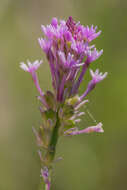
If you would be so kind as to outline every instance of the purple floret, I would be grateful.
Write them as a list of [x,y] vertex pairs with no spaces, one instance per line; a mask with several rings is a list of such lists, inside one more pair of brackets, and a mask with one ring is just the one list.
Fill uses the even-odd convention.
[[[55,18],[52,19],[51,24],[46,26],[42,25],[42,30],[44,34],[44,38],[39,38],[39,43],[44,52],[45,52],[48,59],[51,71],[52,77],[52,82],[54,90],[57,95],[57,100],[61,102],[62,102],[69,96],[73,96],[77,93],[86,71],[88,68],[91,62],[92,62],[99,58],[103,52],[103,50],[99,51],[96,50],[95,45],[90,46],[90,42],[92,41],[100,35],[101,31],[97,32],[96,33],[97,27],[93,27],[93,25],[90,27],[81,25],[80,22],[75,22],[72,17],[69,17],[67,21],[61,20],[59,21]],[[69,88],[68,86],[69,83]]]

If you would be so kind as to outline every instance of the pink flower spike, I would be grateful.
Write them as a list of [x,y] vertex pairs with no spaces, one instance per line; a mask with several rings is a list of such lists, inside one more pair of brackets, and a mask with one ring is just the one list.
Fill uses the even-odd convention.
[[38,40],[39,44],[43,51],[47,54],[50,48],[51,48],[51,44],[52,44],[51,40],[43,39],[44,38],[39,38]]
[[46,185],[46,190],[50,190],[50,188],[51,184],[49,178],[49,171],[47,167],[43,167],[45,168],[41,169],[41,175]]
[[92,79],[95,84],[98,83],[104,79],[105,79],[108,73],[106,71],[103,75],[102,73],[103,72],[99,73],[99,69],[97,69],[94,73],[93,70],[90,69],[90,73],[92,77]]
[[42,61],[40,61],[36,60],[36,61],[32,63],[29,61],[28,60],[26,65],[24,62],[21,62],[20,64],[20,68],[21,68],[25,71],[30,73],[32,76],[32,78],[37,89],[40,95],[40,98],[45,107],[48,108],[48,106],[44,97],[44,95],[43,91],[42,91],[40,86],[39,83],[38,78],[36,72],[36,71],[39,67],[41,65]]
[[54,17],[52,20],[51,25],[52,23],[52,27],[53,25],[56,29],[57,28],[58,22],[57,18]]
[[27,72],[31,73],[36,71],[40,66],[42,63],[42,61],[39,61],[37,60],[32,63],[28,60],[26,65],[24,62],[21,62],[20,64],[20,68]]
[[91,49],[87,51],[86,50],[87,62],[88,63],[90,63],[98,59],[103,53],[103,49],[99,51],[98,50],[97,51],[95,47],[92,51]]
[[95,126],[92,126],[87,128],[83,130],[81,131],[85,133],[90,133],[94,132],[103,133],[104,131],[102,127],[102,123],[101,122],[99,123]]
[[65,135],[69,136],[68,135],[74,136],[72,135],[77,135],[81,134],[86,133],[86,134],[94,132],[101,133],[105,132],[104,131],[102,127],[102,123],[101,122],[99,123],[95,126],[92,126],[82,130],[77,130],[73,131],[69,130],[71,131],[67,130],[65,133]]
[[90,101],[88,100],[81,101],[81,98],[80,100],[75,106],[75,110],[77,110],[82,106],[88,102]]
[[83,94],[84,95],[80,96],[80,98],[82,101],[84,97],[85,98],[88,94],[90,92],[95,88],[96,84],[100,82],[105,78],[106,78],[106,77],[108,73],[107,72],[103,73],[105,74],[99,73],[99,69],[97,69],[94,73],[91,69],[90,71],[91,77],[92,75],[92,80],[89,82],[86,90]]

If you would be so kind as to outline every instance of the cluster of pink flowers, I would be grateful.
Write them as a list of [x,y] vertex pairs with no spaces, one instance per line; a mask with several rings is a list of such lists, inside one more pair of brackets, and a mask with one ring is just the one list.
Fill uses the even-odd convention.
[[[98,51],[95,46],[90,43],[101,34],[101,30],[97,32],[97,27],[92,26],[90,27],[81,25],[80,22],[75,22],[70,16],[67,21],[61,20],[58,22],[57,18],[53,18],[50,25],[46,26],[42,25],[42,29],[44,37],[38,39],[40,46],[45,53],[50,67],[52,79],[53,93],[48,91],[45,93],[41,90],[38,79],[36,71],[41,65],[42,61],[36,61],[32,63],[28,61],[26,65],[23,61],[20,66],[24,71],[29,72],[32,76],[34,83],[39,93],[38,99],[40,100],[42,104],[41,109],[42,117],[47,119],[46,123],[44,127],[45,135],[47,131],[45,129],[51,125],[52,127],[50,138],[48,136],[48,142],[43,142],[43,138],[39,133],[34,130],[36,136],[39,143],[48,148],[56,145],[57,140],[57,136],[64,135],[68,136],[75,135],[83,133],[98,132],[103,132],[102,123],[100,123],[95,126],[89,127],[83,130],[78,130],[75,127],[76,123],[80,121],[78,117],[84,114],[84,112],[79,112],[80,107],[87,102],[86,97],[91,90],[95,88],[96,84],[103,80],[107,76],[107,72],[103,74],[99,72],[98,68],[94,73],[91,69],[90,74],[92,78],[83,94],[79,96],[79,87],[83,80],[84,76],[86,72],[89,68],[90,64],[99,58],[102,54],[103,50]],[[49,167],[45,166],[41,171],[44,181],[47,181],[47,185],[50,189],[50,183],[48,177],[48,173]],[[48,165],[47,156],[45,160],[40,156],[44,163],[44,165]],[[52,109],[53,115],[52,117],[46,118]],[[55,130],[59,127],[59,131]],[[45,114],[47,114],[45,118]],[[38,154],[41,155],[41,153]]]
[[[71,96],[73,96],[77,93],[86,71],[91,62],[92,62],[99,58],[103,52],[103,50],[97,51],[95,47],[95,45],[90,45],[91,40],[92,41],[100,35],[101,31],[97,32],[96,33],[97,27],[96,27],[91,26],[90,29],[88,26],[84,27],[84,26],[80,24],[80,22],[76,23],[72,18],[73,17],[69,17],[67,21],[61,20],[59,24],[57,18],[53,18],[51,24],[47,26],[46,27],[42,25],[42,30],[44,34],[45,38],[41,38],[39,39],[39,43],[41,47],[46,54],[50,66],[52,77],[53,86],[56,93],[57,99],[57,100],[61,102],[65,100],[67,98]],[[105,78],[107,74],[102,75],[102,76],[100,81]],[[94,76],[94,78],[98,77],[99,73],[98,73]],[[81,68],[83,70],[80,72]]]
[[[94,45],[90,45],[91,40],[92,41],[100,35],[101,31],[96,32],[97,28],[92,26],[90,28],[87,26],[85,27],[79,23],[81,22],[76,23],[70,16],[67,22],[61,20],[59,24],[57,18],[53,18],[51,24],[46,27],[42,25],[42,30],[46,38],[39,38],[39,43],[41,47],[46,54],[50,66],[52,77],[52,82],[57,99],[57,101],[63,102],[67,98],[75,95],[78,91],[79,87],[88,68],[90,64],[101,56],[104,50],[97,51]],[[91,69],[90,73],[94,81],[94,85],[90,83],[88,86],[88,88],[81,97],[85,97],[88,92],[90,92],[92,88],[91,86],[94,86],[106,77],[107,73],[103,74],[105,75],[99,74],[98,70],[94,73]],[[28,66],[21,62],[21,68],[31,73],[34,79],[35,72],[38,68],[42,62],[36,61],[33,64],[28,61]],[[39,91],[41,94],[40,88]]]

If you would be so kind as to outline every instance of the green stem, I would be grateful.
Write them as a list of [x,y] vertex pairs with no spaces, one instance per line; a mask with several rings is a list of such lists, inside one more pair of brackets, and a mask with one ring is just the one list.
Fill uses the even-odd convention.
[[54,128],[52,133],[50,142],[47,154],[46,156],[50,163],[51,162],[52,162],[55,156],[56,146],[58,139],[58,134],[60,123],[59,117],[58,116],[58,112],[57,115],[57,119],[56,124]]
[[50,184],[48,183],[49,184],[45,183],[44,182],[42,179],[39,187],[39,190],[50,190]]
[[46,187],[45,189],[46,185],[44,182],[43,180],[42,182],[42,178],[39,186],[39,190],[44,190],[42,189],[46,190]]
[[[60,121],[58,116],[58,112],[57,111],[56,123],[55,127],[53,129],[49,145],[47,152],[45,156],[45,165],[49,168],[47,169],[51,170],[51,165],[54,159],[56,150],[56,147],[59,135],[58,132],[59,134]],[[44,181],[41,181],[40,188],[39,190],[49,190],[50,188],[51,183],[50,176],[49,177],[49,182],[46,184],[44,184]],[[51,173],[50,174],[51,176]]]

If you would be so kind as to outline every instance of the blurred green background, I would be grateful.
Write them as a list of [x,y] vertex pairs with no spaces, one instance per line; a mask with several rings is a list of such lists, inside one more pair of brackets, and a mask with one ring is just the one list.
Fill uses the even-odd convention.
[[[127,189],[127,96],[127,0],[66,0],[62,1],[58,0],[0,0],[0,190],[38,190],[40,170],[40,164],[34,137],[32,133],[32,126],[39,127],[41,119],[38,109],[38,103],[35,97],[37,94],[36,90],[29,75],[22,71],[19,67],[19,62],[29,59],[33,61],[37,59],[41,59],[45,60],[39,71],[39,75],[41,83],[41,87],[45,90],[51,88],[51,80],[48,65],[42,52],[37,42],[37,38],[42,36],[40,25],[50,23],[52,17],[57,17],[61,19],[66,19],[71,15],[75,19],[83,24],[93,25],[98,25],[103,34],[95,41],[99,49],[104,48],[104,55],[96,63],[93,63],[92,68],[100,68],[103,72],[108,71],[109,75],[89,96],[90,103],[84,109],[89,111],[98,122],[102,121],[104,126],[105,134],[97,134],[76,136],[72,138],[62,138],[57,147],[57,155],[64,157],[63,161],[56,164],[54,168],[54,172],[52,190],[112,190]],[[95,124],[87,112],[82,121],[81,126],[85,128],[90,125]],[[82,93],[87,82],[84,80],[80,90]]]

